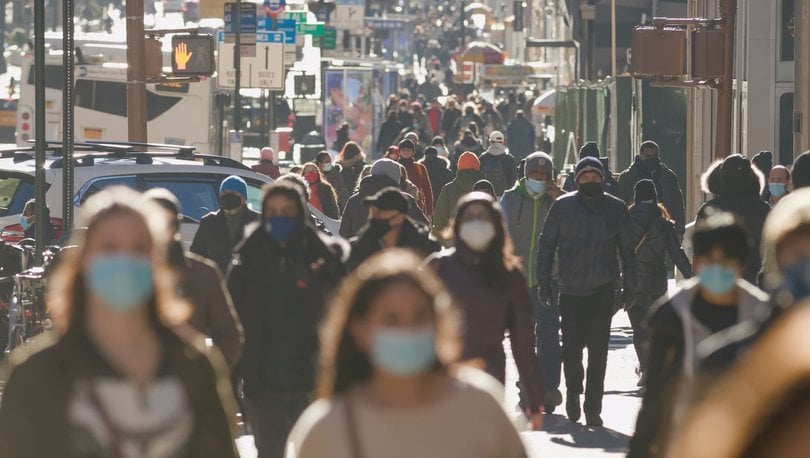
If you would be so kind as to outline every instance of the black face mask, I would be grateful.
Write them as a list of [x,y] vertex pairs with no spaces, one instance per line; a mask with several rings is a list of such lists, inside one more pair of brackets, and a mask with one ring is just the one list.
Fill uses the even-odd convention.
[[402,164],[408,166],[414,163],[414,159],[413,157],[409,158],[406,158],[402,156],[400,156],[399,161]]
[[651,172],[657,169],[660,164],[660,159],[658,156],[654,156],[649,158],[643,159],[641,160],[642,164],[647,170]]
[[239,208],[242,204],[241,197],[234,194],[223,194],[220,199],[220,205],[222,209],[227,210],[234,210]]
[[592,198],[600,196],[603,193],[602,184],[597,182],[590,182],[588,183],[583,183],[578,185],[578,189],[580,194],[587,198]]
[[383,237],[392,229],[390,221],[385,219],[372,218],[368,222],[368,227],[366,233],[373,238],[378,239]]

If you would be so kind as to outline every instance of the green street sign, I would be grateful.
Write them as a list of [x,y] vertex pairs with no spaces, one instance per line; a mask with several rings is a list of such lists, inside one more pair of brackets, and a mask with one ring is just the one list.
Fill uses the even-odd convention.
[[332,50],[336,49],[337,34],[337,30],[333,27],[325,28],[322,40],[322,49],[327,50]]
[[299,23],[305,23],[307,20],[307,12],[286,12],[281,15],[281,19],[291,19],[296,21]]
[[296,25],[296,33],[303,35],[311,35],[315,37],[320,37],[324,35],[324,23],[304,23],[298,22]]

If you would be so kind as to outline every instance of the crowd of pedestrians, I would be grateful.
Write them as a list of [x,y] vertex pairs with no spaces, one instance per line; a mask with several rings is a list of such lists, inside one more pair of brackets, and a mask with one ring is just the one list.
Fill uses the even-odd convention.
[[[789,169],[762,152],[753,161],[736,154],[712,165],[702,177],[707,201],[695,215],[687,215],[678,176],[662,161],[659,144],[645,140],[629,168],[614,174],[594,141],[583,145],[572,173],[565,175],[543,146],[517,97],[508,96],[499,105],[479,98],[424,103],[406,96],[392,98],[378,151],[368,152],[344,135],[336,155],[325,151],[287,175],[281,175],[271,148],[262,149],[256,170],[277,180],[264,189],[260,208],[250,208],[246,181],[233,175],[220,182],[219,209],[203,218],[188,251],[179,238],[181,205],[169,190],[152,190],[142,195],[121,188],[99,193],[82,206],[88,226],[52,279],[48,299],[57,332],[42,350],[16,354],[0,408],[0,456],[92,455],[97,456],[235,456],[236,406],[253,435],[260,457],[381,456],[526,456],[515,429],[500,407],[507,370],[503,337],[508,336],[519,376],[520,408],[532,429],[541,430],[544,416],[563,405],[567,419],[600,428],[612,317],[622,307],[630,317],[643,399],[629,457],[665,456],[671,446],[689,447],[702,436],[707,405],[732,410],[733,394],[746,391],[732,376],[755,371],[743,353],[761,357],[781,342],[804,338],[790,321],[810,322],[794,304],[810,295],[810,197],[810,152]],[[750,381],[807,400],[806,375],[777,386],[765,378]],[[768,423],[748,448],[760,450],[774,445],[762,434],[775,426]],[[57,432],[53,441],[28,440],[44,427]],[[686,280],[668,294],[673,264]],[[319,216],[341,221],[338,234],[329,234]],[[682,248],[692,216],[691,259]],[[21,408],[35,421],[27,423],[14,420]],[[774,372],[797,370],[768,360]]]

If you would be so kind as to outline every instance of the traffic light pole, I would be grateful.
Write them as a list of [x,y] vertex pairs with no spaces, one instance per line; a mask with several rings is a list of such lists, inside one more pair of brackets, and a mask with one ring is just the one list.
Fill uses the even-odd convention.
[[234,61],[235,77],[234,102],[234,130],[238,132],[242,129],[240,92],[241,86],[241,13],[241,0],[236,0],[236,20]]
[[716,159],[723,159],[732,153],[732,136],[733,128],[732,123],[734,64],[735,32],[736,20],[737,0],[720,0],[719,7],[724,39],[724,58],[723,75],[718,86],[718,102],[716,119],[717,127],[715,141],[715,155]]
[[126,0],[127,57],[127,107],[128,139],[132,142],[147,142],[147,113],[146,100],[144,34],[144,0]]
[[45,243],[47,214],[46,205],[45,157],[46,151],[45,86],[45,0],[34,0],[34,43],[35,101],[35,214],[36,221],[35,226],[35,252],[37,264],[41,264]]

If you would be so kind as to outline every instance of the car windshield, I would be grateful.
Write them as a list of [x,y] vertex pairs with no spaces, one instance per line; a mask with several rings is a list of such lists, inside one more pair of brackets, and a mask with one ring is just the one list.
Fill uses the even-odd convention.
[[23,174],[14,174],[6,172],[0,172],[0,216],[5,216],[18,214],[22,213],[26,202],[34,197],[34,181],[33,177]]

